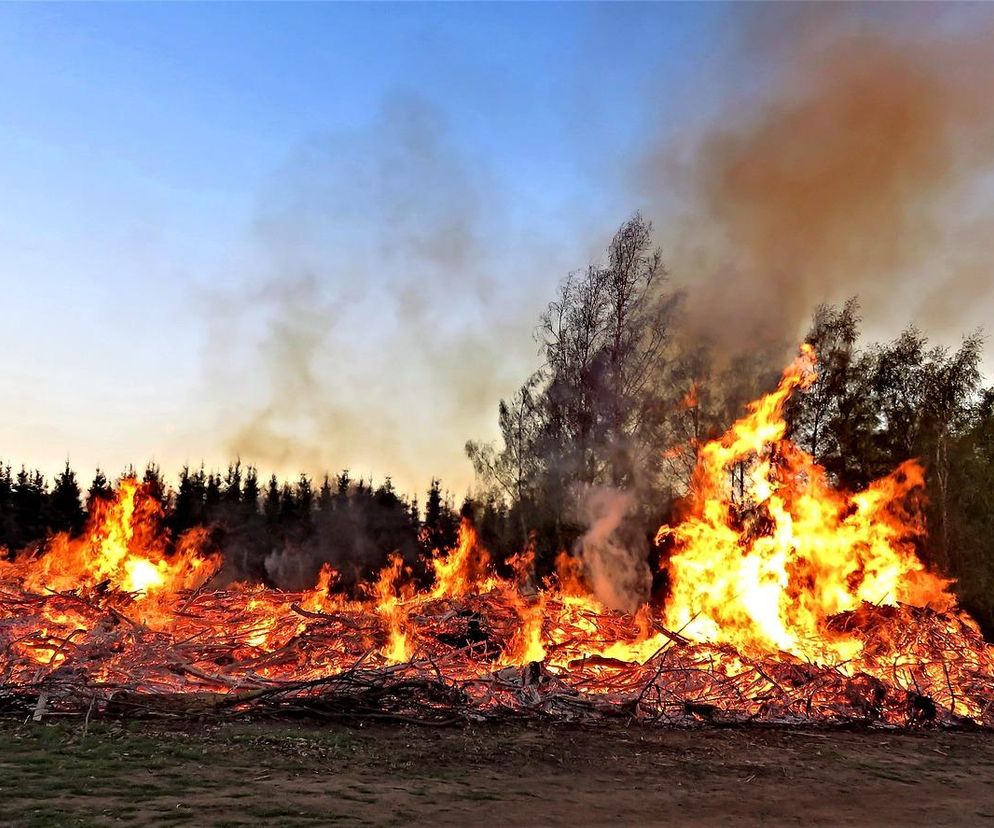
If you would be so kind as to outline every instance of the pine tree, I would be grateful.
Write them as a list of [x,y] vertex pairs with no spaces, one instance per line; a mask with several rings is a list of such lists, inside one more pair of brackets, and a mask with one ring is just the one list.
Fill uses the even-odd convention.
[[232,504],[237,504],[241,502],[242,494],[242,481],[241,464],[239,459],[233,464],[229,464],[224,479],[224,484],[222,498],[225,503]]
[[197,489],[195,478],[191,473],[188,465],[184,465],[178,476],[178,485],[174,499],[170,522],[174,532],[178,535],[194,526],[199,519],[202,509],[202,505]]
[[351,485],[350,473],[348,469],[344,469],[336,478],[337,492],[336,497],[336,501],[340,507],[344,507],[348,503]]
[[87,512],[92,514],[94,501],[100,499],[109,499],[113,494],[113,490],[107,478],[102,470],[98,467],[95,471],[94,477],[87,492],[86,507]]
[[319,491],[317,504],[320,512],[327,513],[333,506],[333,496],[329,476],[326,472]]
[[257,514],[258,510],[260,492],[258,482],[257,469],[253,466],[247,466],[241,499],[245,512],[251,515]]
[[0,547],[12,550],[13,545],[15,525],[13,511],[13,480],[11,472],[11,466],[0,463]]
[[85,513],[81,501],[81,491],[75,474],[67,460],[64,469],[57,477],[50,497],[51,527],[53,531],[66,532],[75,535],[81,531],[85,522]]
[[288,529],[295,521],[297,514],[297,509],[296,498],[293,489],[288,482],[284,482],[280,491],[279,512],[279,521],[284,529]]
[[221,479],[219,474],[212,472],[208,476],[204,494],[205,515],[208,520],[212,520],[218,515],[218,507],[221,502]]
[[310,520],[313,503],[313,494],[311,482],[305,473],[301,473],[296,486],[295,497],[297,518],[306,523]]
[[271,526],[275,526],[279,519],[280,507],[280,489],[276,474],[271,475],[268,485],[264,502],[263,511],[268,524]]
[[150,462],[146,467],[143,474],[142,481],[148,495],[157,500],[164,511],[168,505],[167,498],[166,487],[161,474],[161,469],[157,464]]
[[437,549],[447,549],[454,545],[457,537],[458,519],[444,497],[442,492],[440,480],[433,478],[426,498],[425,515],[422,527],[422,538],[425,552],[430,552]]
[[47,508],[47,488],[44,478],[39,471],[29,472],[23,465],[15,478],[12,489],[12,503],[15,528],[14,547],[18,548],[43,539],[48,521]]

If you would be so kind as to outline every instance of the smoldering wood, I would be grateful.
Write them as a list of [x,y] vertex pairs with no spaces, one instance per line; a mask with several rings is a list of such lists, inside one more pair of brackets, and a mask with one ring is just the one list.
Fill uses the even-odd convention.
[[[567,663],[500,666],[500,657],[519,623],[511,608],[485,595],[420,603],[407,619],[417,645],[410,663],[386,665],[378,655],[386,640],[382,622],[368,610],[316,612],[302,608],[304,594],[282,595],[284,611],[271,614],[270,647],[251,644],[259,620],[241,617],[246,595],[205,591],[189,596],[164,630],[138,621],[123,597],[110,592],[86,596],[71,592],[34,595],[0,584],[0,712],[42,720],[51,716],[166,717],[308,716],[345,721],[384,719],[437,725],[516,718],[582,722],[616,718],[647,724],[732,726],[750,723],[824,725],[859,724],[881,727],[994,727],[994,665],[977,630],[963,619],[910,607],[865,607],[834,620],[839,629],[858,628],[866,640],[864,655],[893,660],[880,677],[806,662],[787,654],[753,659],[724,646],[693,644],[677,632],[664,629],[666,643],[642,665],[600,655],[570,659]],[[580,613],[571,627],[557,597],[547,598],[547,614],[559,626],[547,650],[550,661],[574,642],[608,643],[635,640],[638,628],[632,617],[614,613]],[[74,613],[64,626],[50,621]],[[734,659],[734,672],[720,667]]]

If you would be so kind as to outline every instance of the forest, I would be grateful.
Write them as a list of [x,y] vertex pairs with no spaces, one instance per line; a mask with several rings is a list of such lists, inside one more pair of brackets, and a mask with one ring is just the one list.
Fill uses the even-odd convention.
[[[381,482],[353,478],[349,471],[281,481],[237,460],[222,471],[184,467],[172,483],[156,464],[120,472],[148,482],[163,506],[167,530],[174,538],[193,526],[209,526],[211,543],[224,557],[220,578],[253,580],[292,590],[312,586],[323,562],[336,567],[346,588],[362,582],[396,551],[417,572],[431,552],[454,544],[460,518],[470,518],[498,565],[525,548],[534,550],[538,576],[551,572],[560,553],[575,554],[589,526],[613,513],[633,560],[650,574],[649,590],[665,592],[665,544],[654,541],[658,528],[680,513],[701,445],[722,433],[752,399],[771,389],[797,343],[773,341],[743,342],[736,353],[715,344],[686,325],[684,292],[673,287],[648,221],[637,213],[619,228],[602,261],[567,276],[535,327],[540,366],[497,410],[500,437],[495,442],[467,441],[466,451],[478,481],[460,503],[435,478],[423,499],[396,491],[389,476]],[[967,333],[956,350],[931,344],[925,333],[911,326],[890,342],[864,343],[857,297],[840,304],[815,307],[805,339],[818,353],[818,380],[790,403],[787,435],[815,457],[838,487],[855,492],[912,457],[926,469],[925,530],[918,554],[928,567],[952,579],[961,605],[977,619],[988,638],[994,635],[994,392],[981,372],[983,338],[979,332]],[[36,553],[54,532],[80,533],[96,499],[109,497],[115,482],[98,469],[88,488],[69,464],[51,481],[28,466],[0,461],[0,547],[9,557]]]

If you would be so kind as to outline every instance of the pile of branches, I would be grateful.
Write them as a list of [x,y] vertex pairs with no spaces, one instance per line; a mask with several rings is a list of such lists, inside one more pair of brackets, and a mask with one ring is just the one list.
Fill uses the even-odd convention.
[[839,631],[859,631],[866,643],[858,664],[826,666],[808,663],[786,654],[749,657],[724,646],[695,644],[666,630],[662,645],[641,664],[602,655],[609,643],[634,640],[640,633],[631,615],[568,609],[555,595],[546,599],[543,610],[550,632],[546,660],[525,664],[508,664],[507,653],[520,620],[514,607],[489,595],[420,603],[406,619],[416,647],[404,664],[387,664],[381,655],[386,638],[383,619],[367,609],[312,610],[302,605],[306,596],[261,591],[194,593],[170,607],[168,624],[140,621],[127,594],[28,593],[9,583],[0,587],[0,711],[40,719],[53,716],[142,716],[175,717],[311,716],[338,720],[387,719],[429,724],[531,718],[581,722],[612,717],[638,722],[680,725],[703,722],[724,725],[759,723],[837,724],[858,723],[887,726],[994,726],[994,658],[973,625],[964,618],[905,607],[867,607],[834,619]]

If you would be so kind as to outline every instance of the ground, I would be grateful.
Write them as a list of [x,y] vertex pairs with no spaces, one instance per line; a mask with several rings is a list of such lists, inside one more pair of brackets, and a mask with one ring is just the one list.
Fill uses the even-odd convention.
[[0,722],[0,824],[34,826],[184,824],[207,825],[635,825],[672,824],[973,825],[994,820],[994,738],[984,733],[701,729],[673,730],[638,727],[511,726],[433,727],[376,723],[361,727],[312,723],[151,724],[147,722],[66,722],[44,724]]

